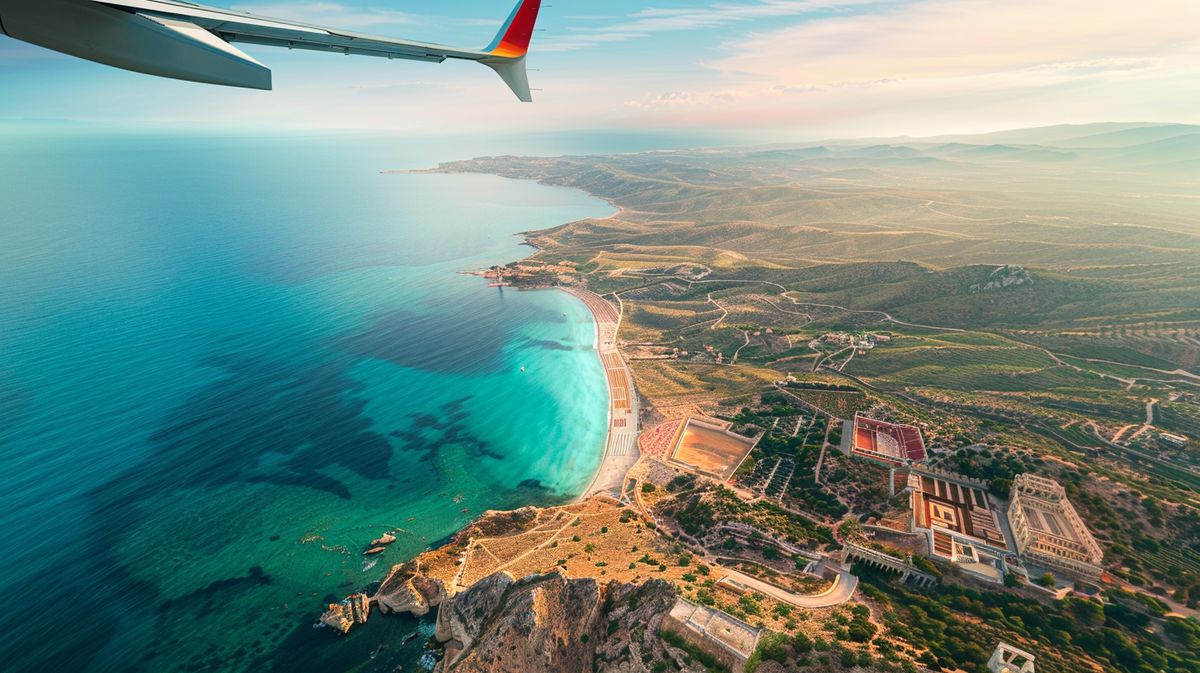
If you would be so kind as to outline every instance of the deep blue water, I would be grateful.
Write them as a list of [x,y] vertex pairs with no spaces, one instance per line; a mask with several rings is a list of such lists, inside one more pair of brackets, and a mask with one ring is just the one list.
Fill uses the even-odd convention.
[[[514,233],[608,213],[610,207],[581,193],[486,176],[384,175],[379,172],[520,147],[335,137],[219,138],[72,133],[6,137],[0,161],[0,527],[6,565],[0,581],[0,661],[6,671],[345,671],[415,670],[429,631],[410,618],[378,617],[345,639],[311,627],[325,602],[379,580],[389,566],[432,546],[484,509],[563,501],[584,488],[600,457],[608,394],[593,350],[594,326],[583,305],[561,292],[501,292],[458,272],[527,255]],[[361,553],[368,540],[397,528],[401,539],[373,566]],[[543,142],[529,151],[549,153],[604,149]]]

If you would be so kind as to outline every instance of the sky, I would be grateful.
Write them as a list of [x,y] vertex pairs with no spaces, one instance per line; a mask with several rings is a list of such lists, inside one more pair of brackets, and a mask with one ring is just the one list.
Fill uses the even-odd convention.
[[[768,142],[827,138],[964,133],[1054,124],[1102,121],[1200,122],[1200,2],[1193,0],[582,0],[547,1],[529,56],[535,104],[520,104],[490,70],[465,61],[434,64],[241,47],[274,70],[274,92],[245,91],[151,78],[66,57],[0,36],[0,125],[68,124],[162,128],[362,130],[407,133],[559,132],[577,130],[703,132]],[[479,49],[490,41],[514,0],[207,0],[207,4],[366,32]]]

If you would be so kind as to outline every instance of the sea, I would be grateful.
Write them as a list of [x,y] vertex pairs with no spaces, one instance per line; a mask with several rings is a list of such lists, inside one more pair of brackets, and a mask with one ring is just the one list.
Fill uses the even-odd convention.
[[[563,292],[489,288],[482,278],[459,273],[526,257],[520,233],[612,213],[611,206],[581,192],[491,176],[388,173],[487,153],[557,154],[646,149],[644,139],[605,136],[421,139],[329,134],[297,135],[143,132],[71,128],[8,132],[0,156],[0,537],[5,568],[0,575],[0,665],[5,671],[322,671],[386,672],[427,670],[434,660],[431,619],[378,615],[345,637],[314,626],[327,603],[378,583],[392,565],[437,545],[484,510],[562,503],[584,491],[600,461],[606,426],[608,390],[594,350],[595,326],[583,304]],[[387,531],[399,537],[382,555],[363,556],[369,542]]]

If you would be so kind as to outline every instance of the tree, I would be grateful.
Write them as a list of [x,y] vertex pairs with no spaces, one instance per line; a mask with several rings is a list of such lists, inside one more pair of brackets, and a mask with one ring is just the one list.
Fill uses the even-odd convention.
[[794,637],[792,644],[794,650],[799,653],[806,653],[811,651],[814,646],[812,639],[804,633],[797,633]]
[[1055,576],[1051,573],[1047,572],[1041,576],[1036,580],[1039,585],[1046,588],[1054,588],[1056,584]]

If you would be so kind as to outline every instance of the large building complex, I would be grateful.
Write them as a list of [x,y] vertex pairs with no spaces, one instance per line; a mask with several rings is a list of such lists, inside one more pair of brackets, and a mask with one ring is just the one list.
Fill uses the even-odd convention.
[[1030,474],[1022,474],[1015,479],[1008,513],[1018,551],[1027,562],[1085,577],[1098,577],[1102,571],[1103,552],[1067,498],[1064,488],[1056,481]]
[[930,552],[933,556],[958,564],[966,571],[988,581],[1001,582],[1004,574],[1004,556],[1013,553],[1013,544],[1005,534],[1001,511],[994,506],[982,482],[936,470],[913,469],[908,478],[908,486],[911,491],[914,530],[928,535]]
[[849,442],[851,454],[880,462],[893,467],[900,467],[925,460],[926,450],[920,430],[914,426],[891,423],[868,418],[859,414],[855,416]]

